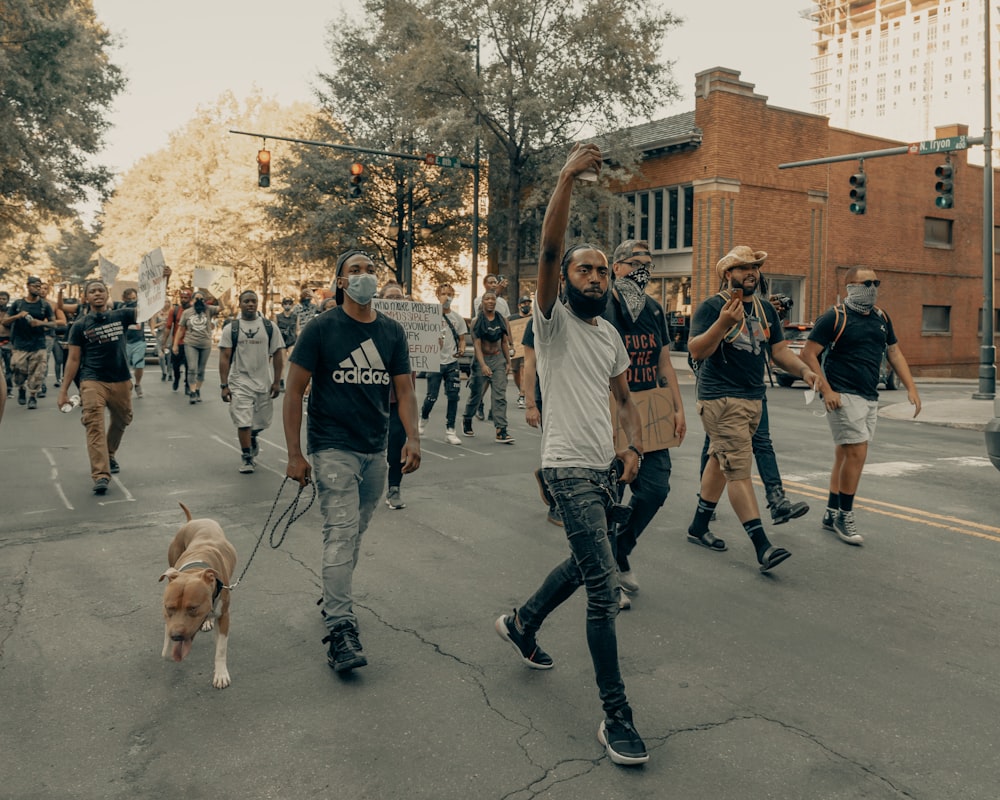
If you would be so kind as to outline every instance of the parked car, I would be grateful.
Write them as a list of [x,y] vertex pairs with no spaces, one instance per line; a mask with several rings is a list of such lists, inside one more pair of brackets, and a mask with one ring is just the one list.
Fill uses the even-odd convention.
[[[814,325],[807,323],[786,323],[784,327],[784,335],[791,351],[799,357]],[[883,354],[879,378],[879,384],[884,386],[886,390],[895,390],[898,386],[898,380],[885,354]],[[775,379],[781,387],[791,387],[800,377],[787,372],[772,361],[771,368]]]
[[159,344],[155,335],[147,325],[143,327],[145,343],[145,363],[158,363],[159,359]]

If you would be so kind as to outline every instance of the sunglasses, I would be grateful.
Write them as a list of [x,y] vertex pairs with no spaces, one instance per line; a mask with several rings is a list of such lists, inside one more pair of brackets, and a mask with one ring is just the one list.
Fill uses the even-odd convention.
[[881,280],[877,279],[864,280],[864,281],[853,284],[854,285],[862,285],[869,288],[873,286],[875,287],[879,287],[881,283]]

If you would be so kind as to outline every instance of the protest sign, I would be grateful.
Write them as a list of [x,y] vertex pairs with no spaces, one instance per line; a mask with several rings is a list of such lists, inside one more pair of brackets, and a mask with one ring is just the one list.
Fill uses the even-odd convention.
[[166,265],[160,248],[157,248],[143,256],[138,272],[138,299],[137,322],[147,321],[163,308],[166,302],[166,280],[163,274]]
[[107,259],[103,255],[99,255],[99,271],[101,280],[109,287],[111,287],[120,271],[119,267]]
[[522,317],[508,322],[510,329],[511,338],[515,352],[513,358],[524,358],[524,347],[522,342],[523,334],[530,317]]
[[[674,424],[674,415],[675,411],[672,393],[670,387],[658,387],[652,389],[630,393],[638,409],[644,452],[648,452],[665,449],[679,445],[680,441],[675,435]],[[612,395],[610,401],[616,451],[628,448],[629,441],[617,416],[617,404]]]
[[406,331],[412,371],[419,372],[438,372],[440,368],[440,342],[442,319],[440,304],[415,302],[403,300],[374,299],[373,306],[376,310],[399,322]]
[[234,282],[233,267],[215,266],[202,268],[194,268],[193,273],[193,285],[197,288],[208,291],[212,297],[219,298],[232,288]]

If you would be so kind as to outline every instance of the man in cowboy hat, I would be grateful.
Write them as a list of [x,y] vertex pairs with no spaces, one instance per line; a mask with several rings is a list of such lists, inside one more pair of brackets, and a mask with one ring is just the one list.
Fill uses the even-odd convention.
[[761,281],[761,267],[768,254],[742,245],[735,247],[716,264],[722,291],[706,299],[694,313],[688,347],[692,359],[702,362],[698,378],[698,411],[707,434],[711,437],[710,460],[703,473],[698,507],[688,531],[688,540],[714,551],[725,551],[726,543],[712,534],[707,526],[725,487],[728,491],[730,502],[754,546],[761,572],[767,572],[791,556],[789,550],[771,545],[764,530],[751,480],[752,436],[760,421],[765,390],[764,374],[769,344],[773,360],[791,374],[799,375],[808,385],[821,389],[824,381],[792,352],[783,338],[780,322],[772,305],[757,294]]

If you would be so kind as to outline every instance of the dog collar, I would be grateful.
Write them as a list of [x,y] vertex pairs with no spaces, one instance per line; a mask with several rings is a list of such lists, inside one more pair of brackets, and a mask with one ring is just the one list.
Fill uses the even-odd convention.
[[[215,569],[209,564],[202,561],[188,562],[177,570],[183,572],[192,569]],[[213,594],[213,602],[219,595],[223,588],[227,588],[216,575],[216,583],[215,590]]]

